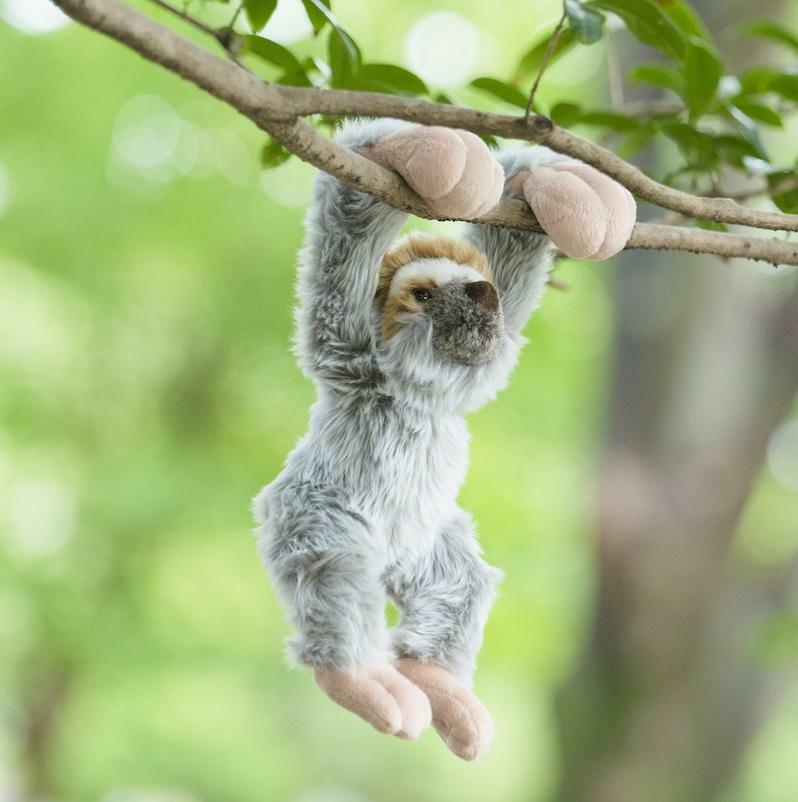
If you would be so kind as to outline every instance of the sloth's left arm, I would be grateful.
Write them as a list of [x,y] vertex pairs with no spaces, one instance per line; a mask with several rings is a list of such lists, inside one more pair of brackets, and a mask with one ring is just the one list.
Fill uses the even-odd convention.
[[505,196],[526,199],[547,235],[485,225],[469,225],[466,237],[471,243],[486,253],[494,273],[494,279],[501,296],[508,331],[519,333],[536,306],[545,286],[551,263],[551,247],[552,242],[569,257],[596,261],[610,258],[624,247],[633,229],[636,213],[634,198],[624,187],[588,165],[539,147],[508,149],[493,153],[505,174]]
[[[537,306],[546,284],[551,265],[552,241],[547,235],[516,229],[480,224],[467,224],[465,238],[478,249],[486,254],[492,270],[495,284],[500,295],[506,328],[512,333],[519,334],[531,314]],[[520,174],[524,175],[537,164],[554,155],[545,148],[515,148],[501,151],[493,151],[493,155],[504,170],[506,186],[504,196],[523,198],[522,182],[513,179]]]

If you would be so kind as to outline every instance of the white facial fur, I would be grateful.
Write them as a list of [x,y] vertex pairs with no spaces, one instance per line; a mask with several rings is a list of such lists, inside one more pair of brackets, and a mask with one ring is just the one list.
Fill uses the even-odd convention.
[[411,262],[397,270],[391,281],[389,294],[394,294],[409,280],[420,278],[425,279],[432,279],[440,286],[452,280],[470,281],[484,281],[485,277],[473,267],[461,265],[445,258],[427,259]]

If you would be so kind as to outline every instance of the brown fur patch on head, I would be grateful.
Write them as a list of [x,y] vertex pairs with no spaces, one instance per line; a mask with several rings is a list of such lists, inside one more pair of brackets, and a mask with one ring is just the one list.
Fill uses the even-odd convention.
[[391,297],[390,289],[393,278],[399,269],[413,262],[442,258],[475,269],[488,281],[492,281],[492,274],[486,256],[470,244],[462,241],[422,234],[413,234],[403,239],[384,256],[379,272],[378,286],[375,301],[380,313],[380,319],[383,338],[387,340],[401,328],[400,316],[404,312],[420,311],[422,304],[414,298],[414,286],[403,287]]
[[402,267],[412,262],[427,259],[446,258],[458,264],[472,267],[483,275],[488,282],[492,280],[491,270],[485,255],[467,242],[422,234],[412,234],[400,241],[386,253],[380,267],[376,299],[378,306],[383,307],[388,295],[393,276]]

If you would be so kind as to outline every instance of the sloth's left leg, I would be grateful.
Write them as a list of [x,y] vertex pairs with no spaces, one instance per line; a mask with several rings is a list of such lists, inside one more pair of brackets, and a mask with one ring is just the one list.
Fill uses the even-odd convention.
[[388,590],[402,612],[401,621],[393,632],[392,640],[399,671],[423,690],[430,700],[435,728],[451,750],[464,760],[474,760],[486,752],[492,740],[494,728],[490,714],[469,688],[482,638],[482,631],[495,594],[495,585],[502,574],[483,561],[474,533],[472,520],[466,513],[459,511],[440,532],[431,551],[414,564],[402,566],[388,578]]

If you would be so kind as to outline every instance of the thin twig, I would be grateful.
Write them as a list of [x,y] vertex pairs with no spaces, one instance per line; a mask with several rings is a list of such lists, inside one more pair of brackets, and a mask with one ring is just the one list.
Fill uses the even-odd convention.
[[188,13],[186,9],[181,10],[165,0],[149,0],[154,4],[215,39],[225,52],[229,59],[241,68],[246,69],[238,59],[238,55],[234,48],[234,44],[237,35],[232,27],[243,5],[240,6],[229,25],[221,29],[212,28],[198,18]]
[[165,0],[149,0],[154,4],[203,32],[218,40],[218,35],[217,30],[209,26],[193,15],[188,14],[186,10],[182,10],[173,5]]
[[546,49],[537,74],[529,95],[525,111],[524,120],[528,120],[533,106],[534,98],[542,77],[548,65],[561,34],[566,18],[566,13],[564,9],[563,12],[556,26]]
[[245,4],[244,0],[242,0],[239,4],[230,21],[226,27],[231,30],[234,28],[235,24],[243,9]]

